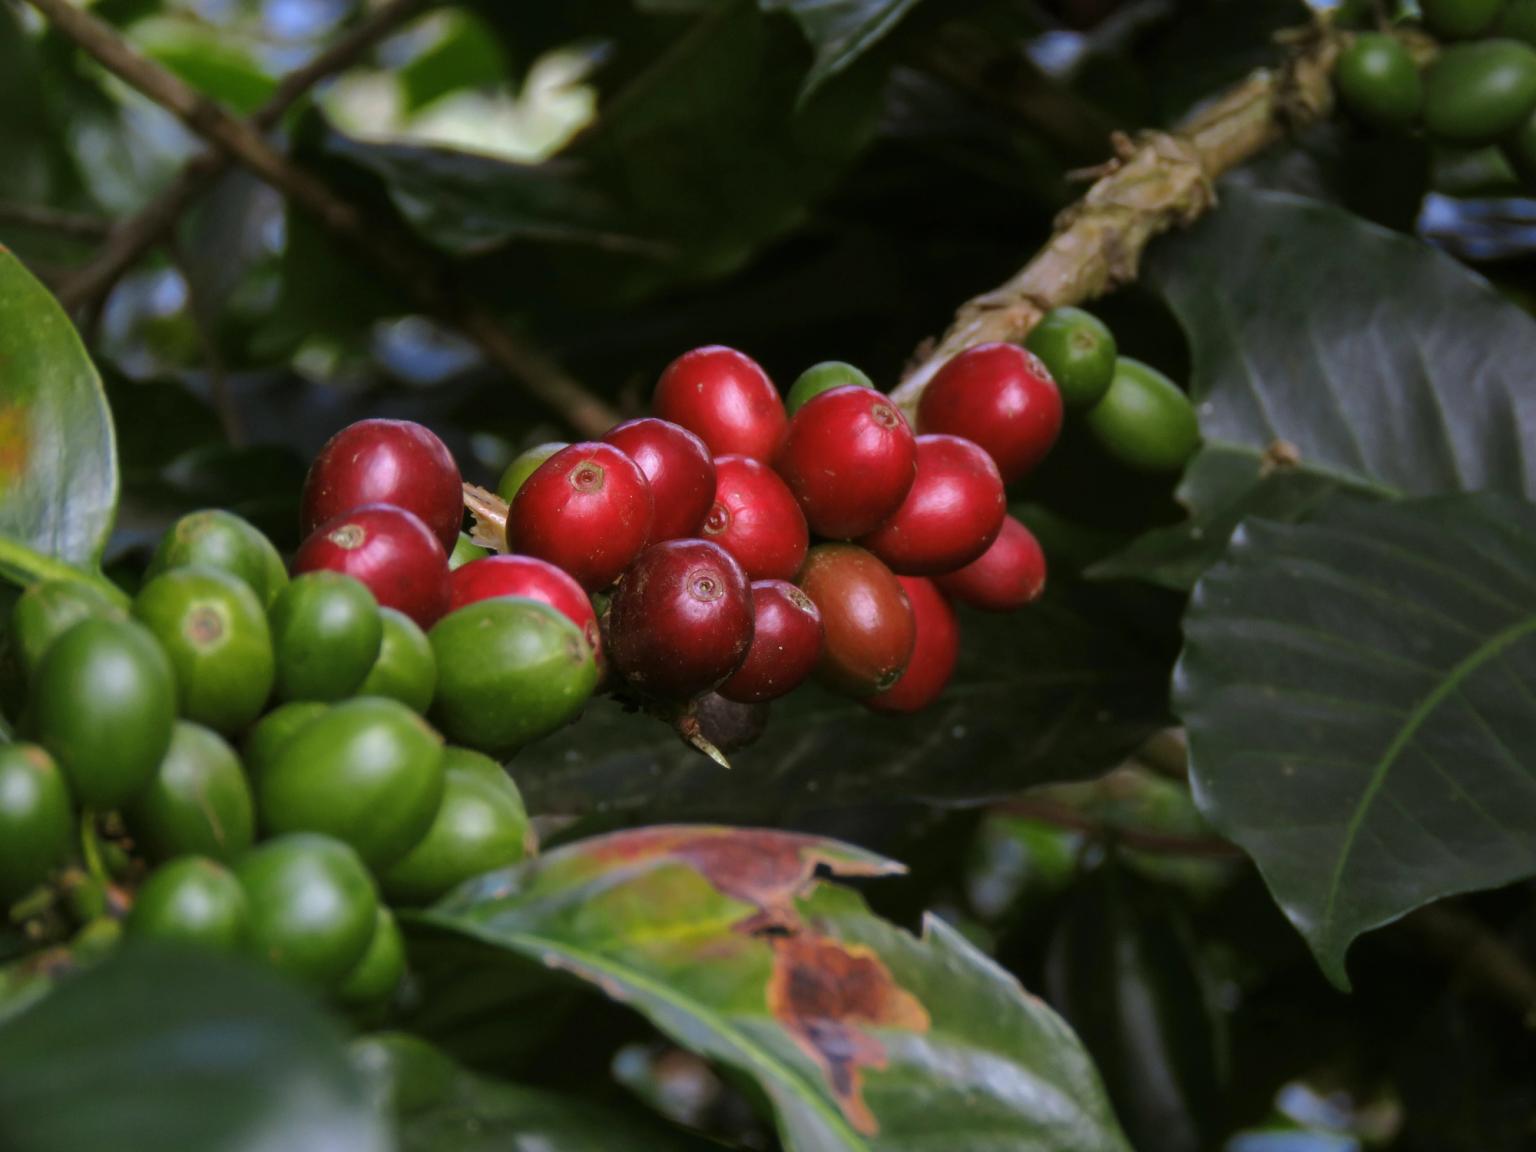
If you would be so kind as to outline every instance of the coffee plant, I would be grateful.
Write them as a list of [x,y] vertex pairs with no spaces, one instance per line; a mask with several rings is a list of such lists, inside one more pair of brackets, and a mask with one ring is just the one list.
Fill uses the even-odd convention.
[[585,0],[564,4],[228,0],[0,0],[0,1026],[0,1151],[671,1152],[702,1148],[799,1152],[1516,1152],[1536,1146],[1536,199],[1536,3],[1531,0]]

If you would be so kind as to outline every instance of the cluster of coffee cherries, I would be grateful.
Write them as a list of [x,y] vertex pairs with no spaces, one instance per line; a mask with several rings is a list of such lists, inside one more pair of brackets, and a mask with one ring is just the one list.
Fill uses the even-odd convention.
[[[471,877],[518,862],[534,845],[522,798],[501,764],[477,748],[504,752],[518,741],[504,722],[450,744],[422,714],[438,705],[450,724],[466,712],[504,713],[502,692],[544,675],[533,691],[550,726],[573,715],[597,679],[589,643],[565,618],[529,601],[442,619],[428,637],[412,615],[380,603],[367,584],[325,567],[358,530],[382,566],[373,578],[425,620],[442,611],[415,596],[374,550],[395,537],[372,531],[381,520],[444,556],[444,543],[411,514],[371,504],[314,539],[297,558],[292,578],[274,546],[248,522],[214,509],[183,517],[161,540],[141,586],[132,599],[85,580],[55,579],[32,584],[16,600],[0,661],[0,695],[18,740],[0,747],[0,907],[31,936],[39,958],[63,947],[76,960],[100,955],[125,933],[251,955],[362,1013],[389,1003],[405,977],[405,950],[392,908],[429,902]],[[403,444],[442,448],[419,428],[391,425],[369,442],[389,454]],[[497,684],[497,652],[515,647],[516,672]],[[311,512],[329,498],[311,490]]]
[[1528,184],[1536,184],[1536,0],[1419,0],[1422,27],[1442,43],[1435,50],[1423,44],[1416,53],[1405,36],[1384,31],[1356,33],[1339,56],[1335,83],[1342,103],[1358,119],[1380,129],[1402,131],[1418,128],[1437,143],[1458,148],[1498,146],[1517,175]]

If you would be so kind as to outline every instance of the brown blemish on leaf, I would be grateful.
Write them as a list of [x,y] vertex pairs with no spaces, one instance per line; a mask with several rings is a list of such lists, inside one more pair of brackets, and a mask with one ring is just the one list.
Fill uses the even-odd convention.
[[659,826],[616,836],[597,846],[596,859],[635,861],[671,855],[689,864],[721,893],[754,907],[774,922],[798,921],[793,902],[808,889],[819,866],[840,877],[896,875],[905,869],[890,861],[842,858],[819,838],[766,830],[676,826]]
[[768,1009],[806,1054],[822,1070],[831,1092],[849,1123],[865,1136],[877,1134],[880,1126],[863,1098],[863,1076],[865,1069],[884,1069],[889,1064],[885,1045],[865,1029],[882,1028],[926,1033],[930,1025],[930,1015],[916,997],[898,985],[881,959],[867,948],[812,934],[772,938],[774,965],[768,988]]
[[0,490],[6,488],[11,479],[22,474],[29,460],[29,443],[27,435],[27,411],[20,406],[12,404],[0,408]]

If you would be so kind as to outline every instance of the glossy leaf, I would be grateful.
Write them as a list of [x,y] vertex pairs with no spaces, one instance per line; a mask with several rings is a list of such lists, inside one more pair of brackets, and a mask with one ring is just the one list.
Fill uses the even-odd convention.
[[779,832],[671,825],[621,833],[568,846],[519,871],[478,881],[423,916],[425,923],[473,937],[587,981],[643,1014],[674,1041],[755,1081],[771,1103],[781,1138],[790,1152],[962,1147],[971,1152],[1125,1149],[1091,1065],[1067,1027],[951,929],[930,917],[920,939],[875,918],[852,891],[814,879],[818,870],[841,876],[887,876],[900,866],[834,841]]
[[353,1044],[353,1062],[367,1075],[397,1121],[400,1152],[608,1152],[621,1146],[627,1152],[695,1152],[719,1146],[673,1128],[637,1108],[622,1108],[594,1100],[492,1079],[470,1073],[419,1039],[402,1034],[368,1037]]
[[858,703],[808,684],[772,706],[760,740],[728,754],[734,769],[726,772],[681,741],[667,726],[606,699],[594,700],[578,723],[518,753],[510,767],[535,810],[718,819],[781,818],[796,811],[902,799],[966,804],[1011,794],[1034,783],[1087,777],[1118,762],[1167,720],[1165,694],[1172,651],[1160,628],[1172,619],[1172,606],[1155,599],[1149,606],[1150,624],[1107,590],[1062,582],[1039,603],[1006,617],[964,613],[960,665],[950,686],[935,705],[917,716],[875,715]]
[[1199,582],[1186,621],[1187,645],[1176,675],[1177,706],[1188,726],[1196,798],[1216,827],[1251,853],[1275,896],[1334,982],[1347,986],[1345,954],[1355,936],[1443,896],[1506,883],[1536,871],[1536,505],[1489,494],[1332,509],[1303,526],[1245,521],[1225,558]]
[[117,501],[118,482],[113,428],[99,377],[66,314],[13,254],[0,245],[0,536],[7,536],[49,557],[80,565],[94,565],[105,547]]
[[1152,532],[1093,570],[1099,576],[1136,576],[1174,587],[1188,587],[1217,556],[1244,515],[1298,520],[1343,492],[1372,499],[1484,490],[1536,496],[1536,417],[1526,365],[1536,358],[1536,322],[1463,265],[1416,240],[1377,228],[1335,208],[1281,194],[1230,188],[1223,191],[1223,207],[1189,232],[1161,241],[1152,251],[1147,280],[1175,312],[1190,340],[1195,367],[1191,387],[1205,441],[1177,494],[1192,514],[1186,523]]
[[758,0],[764,11],[783,11],[793,16],[815,49],[816,59],[804,82],[803,91],[807,96],[886,37],[920,0]]
[[336,1028],[303,994],[272,975],[217,956],[132,948],[92,970],[60,983],[45,999],[0,1025],[0,1146],[11,1152],[65,1152],[109,1148],[125,1152],[167,1152],[170,1148],[216,1152],[388,1152],[392,1145],[383,1121],[349,1062]]

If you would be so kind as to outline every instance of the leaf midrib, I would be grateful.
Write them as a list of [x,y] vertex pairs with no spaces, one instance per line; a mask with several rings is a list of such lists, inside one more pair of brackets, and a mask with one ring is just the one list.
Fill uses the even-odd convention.
[[1365,819],[1376,797],[1384,786],[1393,767],[1421,727],[1438,708],[1473,673],[1526,635],[1536,631],[1536,615],[1530,615],[1508,626],[1485,641],[1465,657],[1417,704],[1373,768],[1371,778],[1350,819],[1328,887],[1320,934],[1323,940],[1332,940],[1335,928],[1335,914],[1346,871]]

